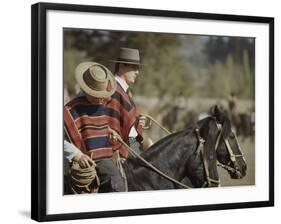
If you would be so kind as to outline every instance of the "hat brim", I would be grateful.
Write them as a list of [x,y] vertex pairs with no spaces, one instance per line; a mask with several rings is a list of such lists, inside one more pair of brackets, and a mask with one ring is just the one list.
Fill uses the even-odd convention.
[[[75,76],[76,80],[83,91],[87,94],[94,97],[99,98],[104,98],[109,97],[114,94],[115,90],[116,92],[117,84],[115,78],[109,69],[108,69],[104,66],[98,63],[92,62],[82,62],[84,63],[80,63],[75,70]],[[94,90],[88,86],[85,82],[83,78],[83,74],[93,65],[97,65],[103,67],[107,72],[111,88],[108,92],[108,90],[98,91]]]
[[126,64],[130,64],[143,66],[144,64],[137,62],[126,61],[118,60],[110,60],[110,62],[119,63]]

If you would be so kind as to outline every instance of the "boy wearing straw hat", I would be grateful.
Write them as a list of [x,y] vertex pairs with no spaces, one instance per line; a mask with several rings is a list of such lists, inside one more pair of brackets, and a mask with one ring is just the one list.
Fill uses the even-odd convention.
[[126,147],[120,144],[111,144],[109,137],[111,133],[109,128],[117,132],[127,144],[129,140],[129,134],[132,127],[137,127],[136,114],[135,106],[127,94],[120,88],[111,72],[103,65],[93,62],[85,62],[78,65],[75,71],[76,79],[83,92],[64,106],[64,124],[66,141],[71,143],[69,149],[69,144],[65,144],[70,152],[72,146],[74,151],[80,150],[84,156],[82,158],[86,167],[89,163],[86,158],[96,161],[98,175],[100,178],[101,185],[104,185],[99,189],[104,189],[104,191],[125,191],[125,186],[124,181],[115,163],[111,158],[117,154],[122,158],[128,158],[128,151]]

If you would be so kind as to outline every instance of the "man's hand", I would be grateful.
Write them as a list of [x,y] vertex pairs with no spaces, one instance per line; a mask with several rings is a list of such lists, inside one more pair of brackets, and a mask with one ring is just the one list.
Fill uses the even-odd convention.
[[141,146],[142,150],[146,151],[144,150],[146,150],[153,145],[153,142],[151,138],[144,138],[142,142],[141,141]]
[[108,126],[109,136],[109,140],[110,144],[114,145],[117,146],[115,145],[120,145],[120,139],[122,139],[118,133],[114,130],[109,127]]
[[73,161],[76,161],[82,169],[83,168],[88,168],[94,166],[95,166],[95,162],[88,156],[84,154],[79,154],[73,157]]
[[151,119],[148,117],[144,115],[140,115],[139,118],[139,122],[140,126],[144,129],[150,129],[151,125]]

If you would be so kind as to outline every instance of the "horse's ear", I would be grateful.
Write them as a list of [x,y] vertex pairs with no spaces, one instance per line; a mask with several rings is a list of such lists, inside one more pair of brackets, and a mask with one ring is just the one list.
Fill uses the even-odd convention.
[[217,117],[220,113],[221,112],[218,106],[219,105],[215,105],[211,107],[210,110],[210,114],[215,117]]
[[231,131],[231,127],[230,120],[227,118],[218,105],[215,105],[213,108],[213,117],[215,117],[217,121],[223,125],[223,128],[222,133],[223,137],[226,137],[229,133]]
[[213,107],[213,111],[212,115],[218,122],[223,123],[225,119],[224,115],[222,111],[218,105],[216,105]]
[[215,105],[214,112],[216,114],[220,114],[221,111],[220,110],[218,106],[219,105]]

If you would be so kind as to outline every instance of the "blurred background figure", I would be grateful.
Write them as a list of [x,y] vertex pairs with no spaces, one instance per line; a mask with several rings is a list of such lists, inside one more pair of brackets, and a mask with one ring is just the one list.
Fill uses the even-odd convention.
[[[237,112],[238,108],[238,99],[235,93],[233,92],[232,91],[228,97],[228,107],[229,117],[232,124],[237,128],[238,125],[239,127],[240,119],[239,121],[238,110]],[[236,129],[235,131],[237,131]]]
[[68,102],[70,99],[70,97],[68,89],[66,85],[64,87],[64,104]]
[[231,112],[236,112],[237,110],[238,99],[234,92],[231,92],[228,98],[228,107]]

